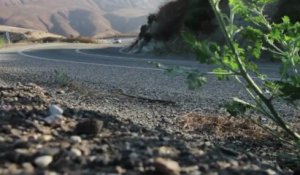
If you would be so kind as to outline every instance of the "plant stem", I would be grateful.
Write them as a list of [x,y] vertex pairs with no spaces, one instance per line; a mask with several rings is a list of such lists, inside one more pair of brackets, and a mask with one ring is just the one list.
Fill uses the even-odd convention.
[[243,66],[243,62],[240,57],[240,56],[237,52],[232,40],[229,35],[226,29],[226,25],[223,19],[220,14],[223,13],[217,8],[219,4],[218,5],[219,0],[209,0],[211,6],[219,24],[222,32],[225,38],[227,44],[232,51],[236,59],[237,63],[239,67],[241,76],[243,77],[249,86],[258,96],[266,106],[267,107],[274,118],[271,118],[274,122],[284,130],[290,135],[294,138],[292,139],[296,141],[300,140],[300,135],[292,131],[286,124],[279,115],[271,102],[263,93],[263,92],[252,78],[248,73],[244,65]]

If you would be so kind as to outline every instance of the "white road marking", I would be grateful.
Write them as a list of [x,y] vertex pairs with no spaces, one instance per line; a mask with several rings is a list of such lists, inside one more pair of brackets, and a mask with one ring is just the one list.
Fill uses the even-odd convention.
[[99,66],[108,67],[119,68],[132,69],[145,70],[160,71],[164,71],[163,69],[153,68],[136,67],[130,66],[114,65],[108,64],[90,63],[83,62],[77,61],[65,60],[51,59],[44,57],[37,56],[31,55],[24,53],[24,52],[32,50],[30,49],[24,49],[22,50],[17,52],[18,54],[22,56],[31,58],[36,59],[47,61],[60,62],[69,63],[73,63],[87,65]]
[[[88,56],[93,56],[95,57],[99,56],[109,58],[119,59],[126,60],[133,60],[142,61],[140,60],[147,61],[165,61],[165,59],[160,59],[142,58],[134,58],[130,57],[114,56],[107,55],[103,54],[87,53],[82,51],[84,49],[75,49],[75,51],[76,53]],[[267,65],[268,66],[260,67],[259,68],[260,71],[264,70],[279,71],[277,70],[281,67],[277,66],[273,66]],[[127,54],[122,51],[123,48],[120,48],[118,52],[122,54],[130,55],[131,54]],[[172,60],[172,62],[178,62],[176,63],[184,62],[181,60]],[[197,61],[192,61],[184,60],[184,61],[185,62],[198,63]],[[87,49],[86,49],[84,50],[89,50]],[[275,67],[277,68],[274,68]]]
[[[17,53],[22,56],[40,60],[57,62],[72,63],[87,65],[93,65],[106,67],[121,68],[129,69],[146,70],[159,71],[163,72],[164,70],[165,69],[153,68],[138,67],[128,66],[116,65],[108,64],[90,63],[83,62],[77,61],[65,60],[51,59],[44,57],[37,56],[31,55],[24,53],[24,52],[32,50],[31,48],[27,48],[19,51]],[[87,55],[91,55],[96,56],[94,55],[105,57],[117,59],[132,59],[141,60],[137,58],[132,58],[116,56],[112,56],[99,54],[92,54],[81,52],[80,49],[75,49],[75,52],[80,54]],[[273,81],[277,81],[281,79],[279,78],[267,78],[267,80]],[[207,75],[214,74],[213,72],[212,72],[207,72],[203,74],[209,74]],[[255,79],[260,79],[257,77],[252,77]],[[143,59],[146,60],[150,60],[148,59]]]
[[96,56],[100,57],[98,56],[109,58],[119,59],[126,60],[126,59],[129,60],[137,60],[135,61],[145,60],[149,61],[149,59],[139,58],[129,58],[127,57],[113,56],[101,54],[95,54],[82,52],[81,49],[75,49],[75,52],[79,54],[88,56],[92,56],[96,57]]

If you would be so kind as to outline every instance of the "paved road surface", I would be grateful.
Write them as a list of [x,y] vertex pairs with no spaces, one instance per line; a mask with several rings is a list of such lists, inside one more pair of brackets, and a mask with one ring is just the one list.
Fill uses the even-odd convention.
[[[195,60],[182,58],[178,58],[172,59],[172,56],[158,57],[159,56],[133,55],[125,54],[121,52],[121,47],[117,45],[107,44],[103,45],[81,44],[39,44],[41,45],[19,46],[0,50],[0,68],[1,72],[22,76],[32,75],[37,74],[41,77],[51,74],[54,70],[58,70],[67,74],[75,80],[89,84],[96,88],[108,90],[119,89],[130,95],[141,96],[153,99],[159,99],[173,101],[182,104],[190,104],[195,106],[212,107],[218,105],[232,96],[245,96],[245,92],[235,82],[231,81],[223,83],[210,76],[208,78],[208,82],[201,90],[192,91],[187,88],[185,81],[185,77],[165,75],[162,70],[149,63],[149,61],[158,62],[167,65],[175,65],[190,68],[196,68],[204,72],[209,72],[213,68],[210,66],[198,64]],[[266,73],[272,78],[277,78],[278,65],[271,63],[265,63],[260,65],[262,71]]]

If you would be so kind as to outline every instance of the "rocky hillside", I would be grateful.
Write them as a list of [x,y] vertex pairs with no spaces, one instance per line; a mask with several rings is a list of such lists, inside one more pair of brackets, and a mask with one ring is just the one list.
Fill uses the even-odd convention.
[[137,32],[141,24],[145,23],[147,15],[157,9],[165,0],[104,0],[67,0],[63,1],[59,0],[0,0],[0,24],[5,25],[19,27],[36,29],[67,36],[70,35],[95,36],[112,35],[120,33],[128,33]]
[[[182,42],[180,38],[180,32],[184,30],[192,31],[194,33],[201,39],[207,39],[217,41],[217,42],[222,41],[221,33],[218,29],[217,21],[209,4],[209,0],[175,0],[170,2],[169,2],[162,6],[157,13],[150,14],[148,17],[148,22],[144,25],[141,28],[138,40],[130,48],[132,52],[159,50],[178,51],[184,50]],[[286,15],[290,17],[293,22],[300,21],[300,0],[279,0],[278,2],[271,5],[267,5],[265,13],[270,20],[277,22],[281,21],[282,17]],[[220,6],[225,13],[229,13],[228,0],[221,0]]]

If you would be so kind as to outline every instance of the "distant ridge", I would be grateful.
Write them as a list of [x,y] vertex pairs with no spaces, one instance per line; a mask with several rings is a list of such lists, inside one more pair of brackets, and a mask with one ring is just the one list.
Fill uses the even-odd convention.
[[34,29],[66,36],[74,35],[72,36],[98,36],[117,35],[123,33],[137,33],[140,27],[146,20],[149,13],[156,11],[159,6],[166,0],[0,0],[0,24],[10,26]]

